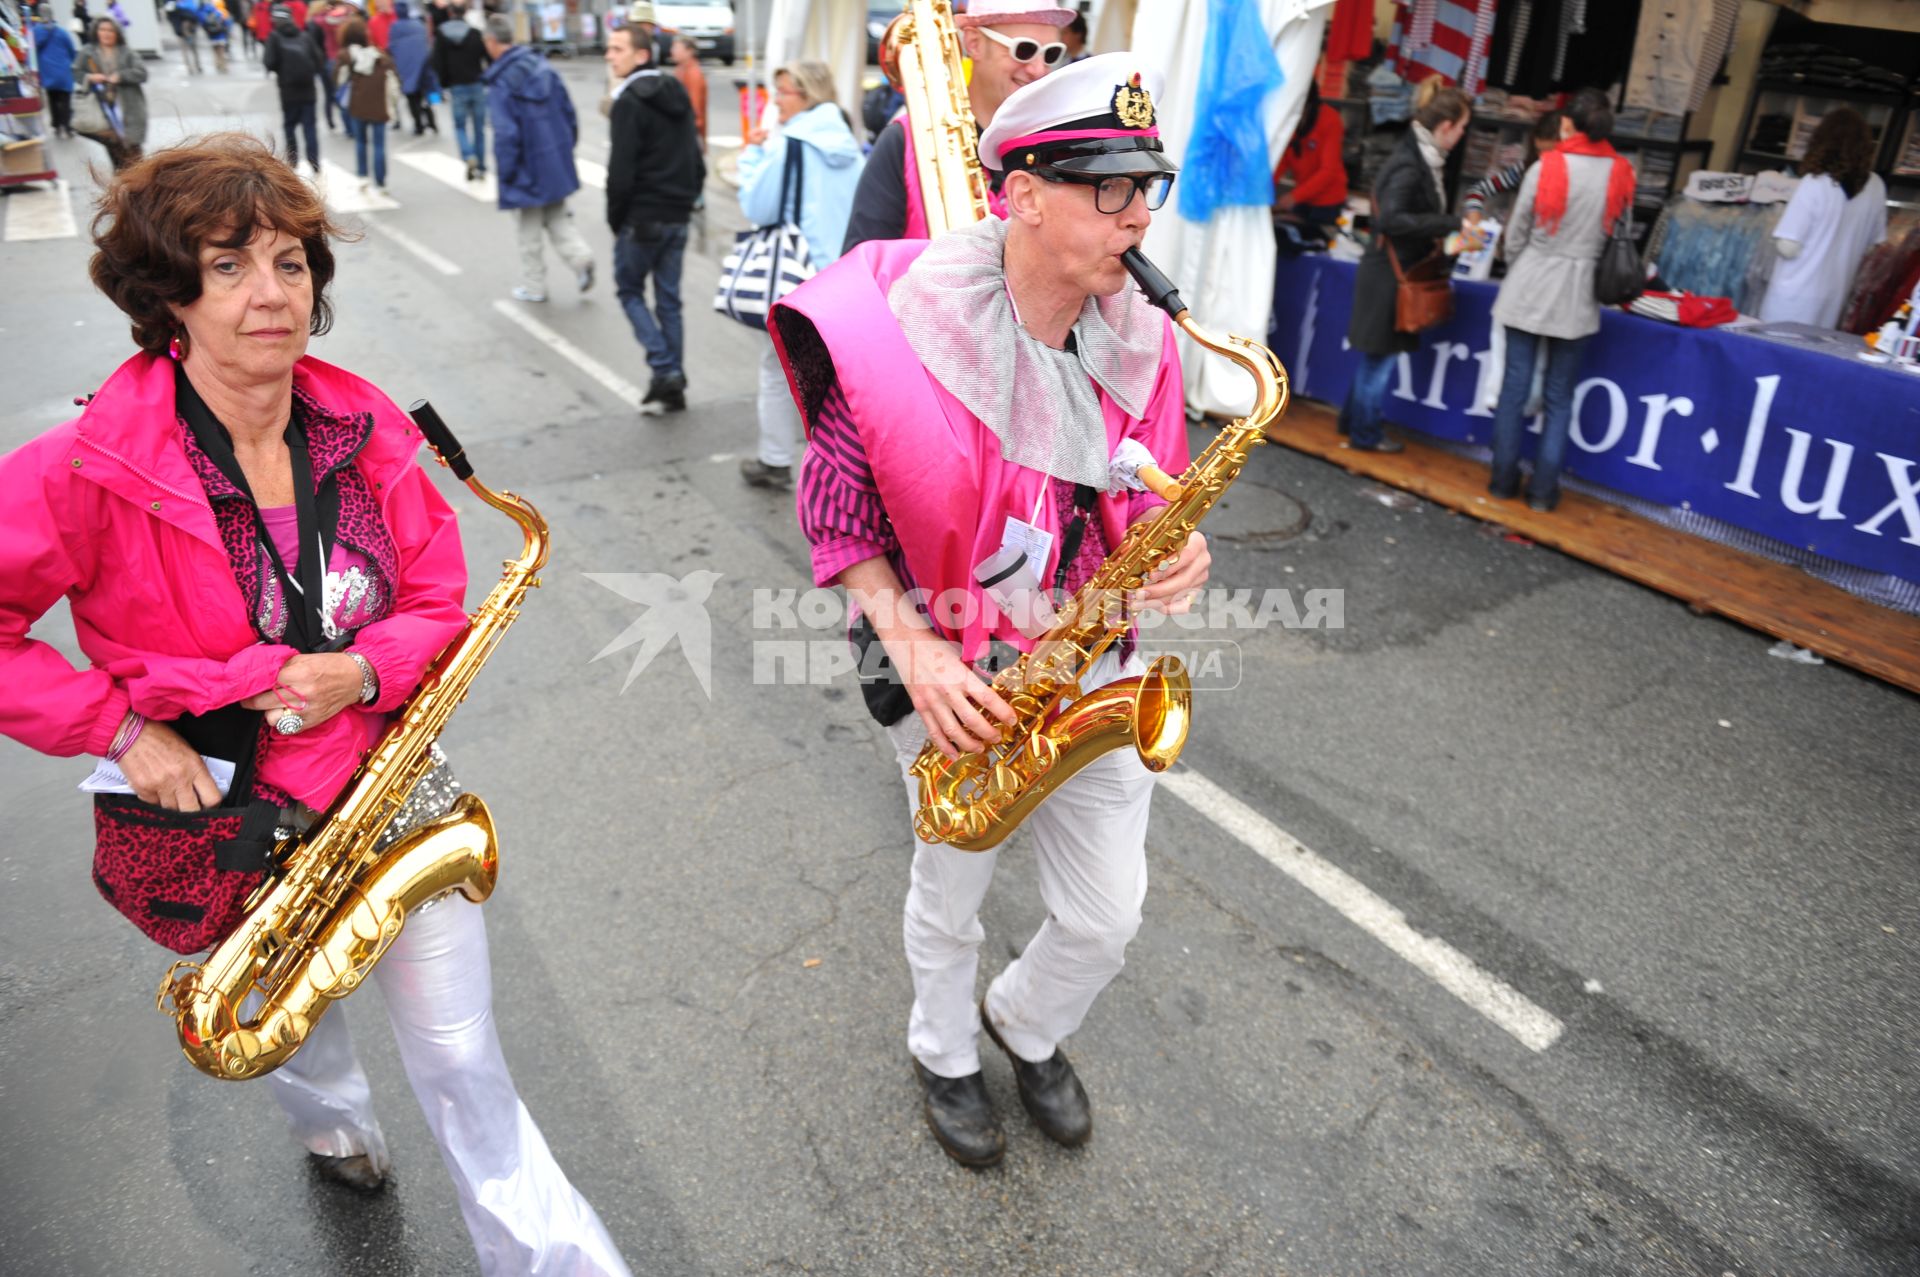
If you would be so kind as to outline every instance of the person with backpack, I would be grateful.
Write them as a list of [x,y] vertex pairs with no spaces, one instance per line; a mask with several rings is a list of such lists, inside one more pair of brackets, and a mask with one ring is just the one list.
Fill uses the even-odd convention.
[[273,26],[264,47],[263,64],[276,81],[282,113],[287,163],[297,169],[300,162],[299,135],[304,132],[307,162],[315,176],[320,176],[321,162],[318,142],[316,81],[319,56],[312,41],[297,23],[296,15],[285,4],[272,5]]
[[32,29],[42,89],[46,95],[55,136],[73,137],[72,118],[73,65],[78,51],[71,33],[54,21],[50,6],[43,2],[34,8]]

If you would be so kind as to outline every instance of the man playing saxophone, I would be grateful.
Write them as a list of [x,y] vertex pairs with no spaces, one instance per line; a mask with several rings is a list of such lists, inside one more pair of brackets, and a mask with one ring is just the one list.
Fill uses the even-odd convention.
[[[950,757],[982,748],[1017,716],[982,676],[994,640],[1027,651],[1034,625],[987,603],[1013,579],[1072,593],[1160,499],[1116,481],[1116,459],[1143,453],[1175,473],[1187,464],[1181,375],[1167,319],[1132,287],[1120,254],[1137,247],[1174,178],[1153,123],[1154,78],[1131,53],[1091,58],[1011,94],[981,138],[982,163],[1003,175],[1008,219],[989,218],[931,241],[869,242],[787,297],[771,325],[812,437],[800,480],[799,511],[819,584],[843,584],[860,612],[852,636],[865,670],[898,672],[863,684],[871,712],[886,727],[904,773],[928,741]],[[981,907],[997,856],[918,842],[904,912],[904,943],[915,994],[907,1035],[930,1126],[945,1152],[970,1167],[997,1163],[1005,1143],[983,1085],[977,1040],[981,1022],[1011,1061],[1022,1102],[1046,1136],[1071,1147],[1091,1136],[1091,1104],[1060,1047],[1121,967],[1146,893],[1144,842],[1153,778],[1131,749],[1096,759],[1046,799],[1030,819],[1048,919],[975,1005]],[[1142,589],[1136,605],[1182,613],[1206,581],[1210,556],[1197,532]],[[1100,656],[1084,691],[1140,671],[1139,660],[1125,643]],[[919,790],[908,775],[910,813]]]
[[[76,418],[0,459],[0,733],[47,754],[103,758],[96,772],[94,884],[147,935],[179,953],[197,952],[231,932],[283,829],[305,828],[335,800],[442,648],[464,630],[465,558],[454,513],[417,461],[420,432],[377,387],[306,354],[310,337],[328,331],[335,228],[317,194],[256,139],[226,133],[157,152],[117,175],[100,199],[91,278],[128,316],[137,347]],[[628,1274],[596,1212],[567,1180],[514,1088],[494,1027],[486,930],[479,906],[453,895],[419,908],[375,970],[406,1072],[449,1171],[484,1274]],[[342,1006],[332,1008],[265,1083],[322,1175],[367,1191],[381,1188],[390,1162]],[[385,837],[396,837],[448,811],[461,788],[435,748],[431,767],[392,817]],[[64,596],[87,664],[79,670],[29,629]]]
[[[954,17],[962,49],[972,64],[972,74],[963,88],[975,123],[984,131],[1008,96],[1066,61],[1061,29],[1075,17],[1072,8],[1046,6],[1038,0],[973,0],[966,13]],[[842,251],[872,239],[927,238],[929,223],[919,187],[914,151],[916,133],[905,112],[877,135],[857,189]],[[996,215],[1005,216],[1005,202],[1000,191],[1001,172],[989,165],[989,207]]]

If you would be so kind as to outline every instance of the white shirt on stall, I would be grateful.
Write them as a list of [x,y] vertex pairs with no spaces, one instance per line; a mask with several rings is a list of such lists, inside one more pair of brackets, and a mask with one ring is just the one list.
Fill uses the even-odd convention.
[[1886,188],[1879,175],[1870,175],[1861,190],[1850,199],[1834,178],[1823,174],[1803,178],[1773,232],[1774,238],[1796,241],[1802,246],[1796,257],[1778,259],[1760,313],[1761,320],[1799,322],[1827,328],[1835,327],[1848,297],[1852,280],[1865,253],[1887,237]]

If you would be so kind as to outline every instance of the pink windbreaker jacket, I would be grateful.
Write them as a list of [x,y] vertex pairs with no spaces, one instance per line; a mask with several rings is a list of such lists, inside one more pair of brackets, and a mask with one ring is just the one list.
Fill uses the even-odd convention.
[[[128,708],[160,721],[215,709],[269,689],[294,648],[261,642],[251,625],[203,488],[187,458],[176,417],[172,363],[143,353],[122,364],[79,416],[0,459],[0,732],[38,751],[58,756],[103,755]],[[375,427],[354,462],[376,493],[398,555],[399,579],[389,616],[361,629],[351,649],[366,657],[379,677],[379,698],[291,737],[273,737],[274,768],[294,797],[324,811],[385,725],[386,716],[412,693],[430,662],[464,625],[465,562],[453,512],[414,459],[422,439],[416,426],[386,395],[360,378],[308,356],[294,366],[295,386],[335,412],[372,412]],[[52,646],[28,636],[32,625],[63,595],[69,602],[78,641],[91,666],[78,671]]]

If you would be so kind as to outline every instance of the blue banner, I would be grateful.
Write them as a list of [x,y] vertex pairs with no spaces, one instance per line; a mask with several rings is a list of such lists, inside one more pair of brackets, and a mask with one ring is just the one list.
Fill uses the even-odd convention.
[[[1847,564],[1920,582],[1920,375],[1855,359],[1856,338],[1839,355],[1726,330],[1681,328],[1609,309],[1587,353],[1576,392],[1567,470],[1581,479],[1663,505],[1689,509]],[[1491,361],[1491,308],[1498,286],[1455,281],[1456,313],[1450,324],[1424,334],[1420,351],[1401,357],[1385,410],[1389,420],[1442,438],[1490,445],[1493,414],[1475,403],[1482,370]],[[1270,346],[1288,367],[1294,391],[1337,404],[1343,400],[1358,357],[1345,346],[1356,265],[1313,255],[1278,262]]]

